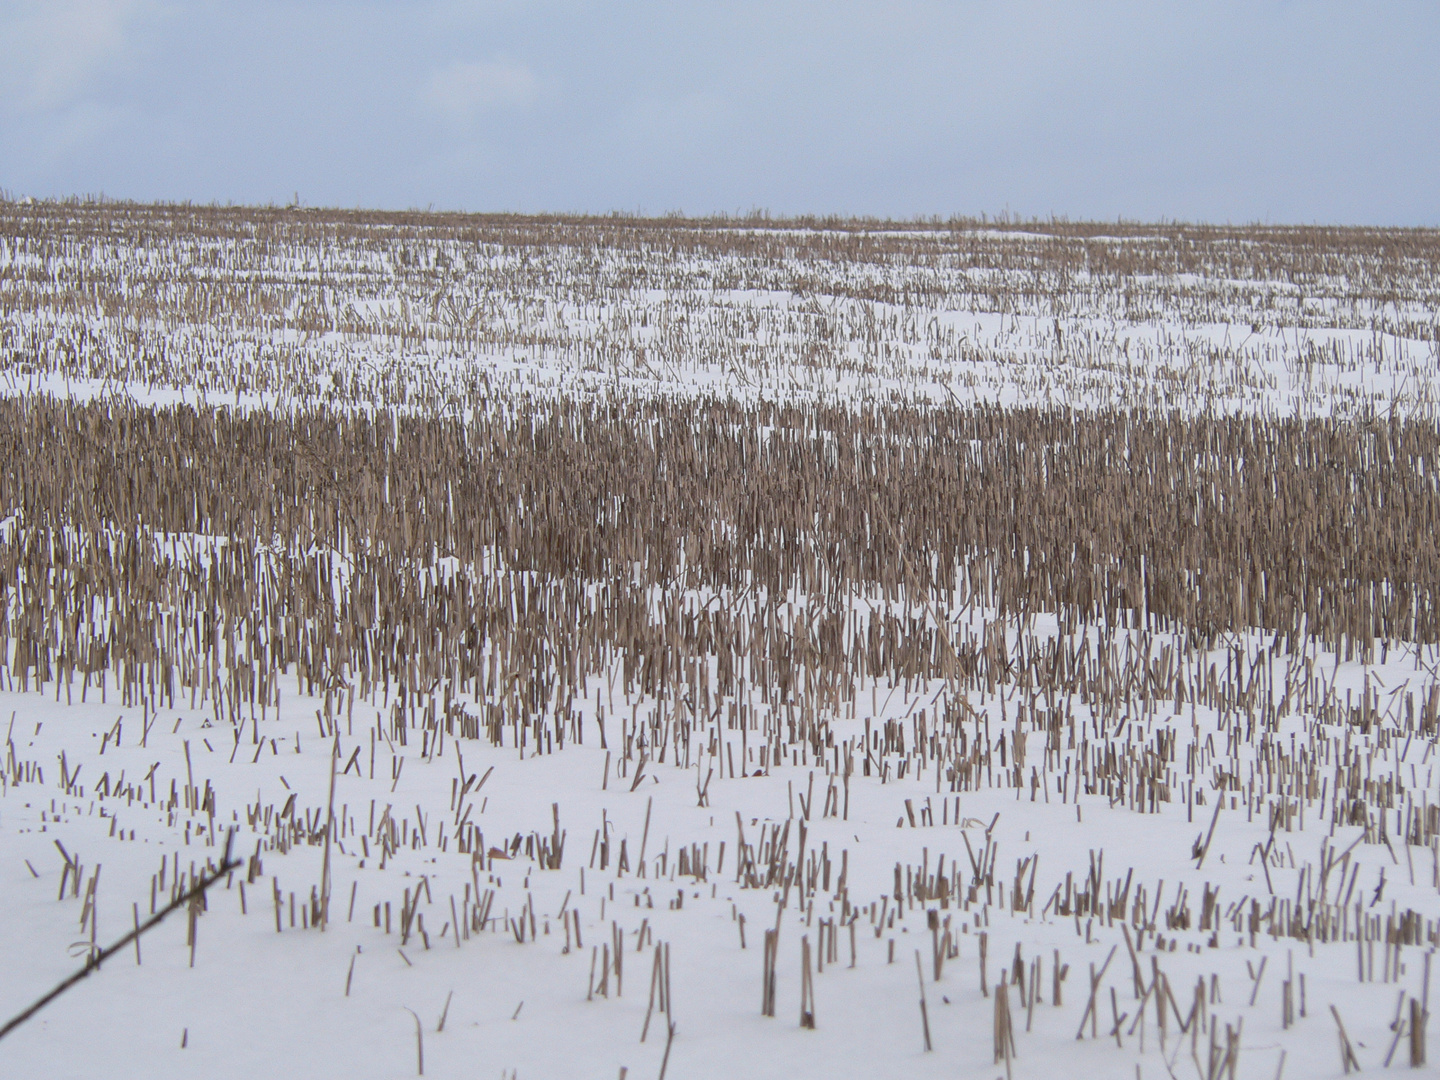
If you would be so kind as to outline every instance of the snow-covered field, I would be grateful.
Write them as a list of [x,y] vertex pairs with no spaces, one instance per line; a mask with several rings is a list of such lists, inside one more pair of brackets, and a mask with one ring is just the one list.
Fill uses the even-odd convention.
[[0,204],[0,781],[1,1023],[235,855],[240,865],[0,1041],[4,1073],[20,1076],[415,1075],[551,1077],[1329,1077],[1423,1058],[1432,952],[1440,934],[1440,561],[1435,550],[1440,236],[1425,232],[1047,224],[492,219],[211,208]]

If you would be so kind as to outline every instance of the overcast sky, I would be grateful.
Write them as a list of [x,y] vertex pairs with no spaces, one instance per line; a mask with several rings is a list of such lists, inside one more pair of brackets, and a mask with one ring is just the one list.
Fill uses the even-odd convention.
[[848,213],[892,216],[1009,213],[1027,216],[1440,225],[1440,2],[1046,3],[575,3],[275,0],[0,0],[0,186],[13,195],[91,194],[134,198],[406,208],[543,211]]

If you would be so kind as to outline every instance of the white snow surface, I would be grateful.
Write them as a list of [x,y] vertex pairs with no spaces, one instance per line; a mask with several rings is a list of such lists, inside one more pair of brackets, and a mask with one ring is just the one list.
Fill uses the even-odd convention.
[[[924,402],[1306,416],[1430,413],[1440,384],[1436,277],[1425,259],[1350,252],[1306,269],[1266,260],[1283,235],[1194,240],[1184,234],[1074,237],[991,227],[830,229],[684,227],[673,244],[600,226],[509,246],[478,230],[371,225],[351,234],[302,213],[264,239],[254,229],[175,214],[175,231],[106,228],[99,238],[31,234],[26,209],[10,204],[14,234],[0,237],[0,301],[8,310],[0,335],[0,394],[48,393],[284,408],[320,404],[450,411],[478,408],[498,394],[708,396],[823,403]],[[1210,272],[1164,268],[1198,245]],[[1117,270],[1102,259],[1115,252],[1135,253],[1137,270]],[[1059,252],[1079,269],[1046,268]]]
[[[1347,852],[1353,905],[1366,914],[1437,910],[1434,849],[1362,842],[1363,829],[1326,819],[1323,801],[1288,831],[1206,789],[1192,807],[1183,782],[1149,814],[1096,795],[1061,794],[1057,774],[1078,768],[1086,748],[1064,748],[1042,791],[1001,787],[954,796],[929,767],[905,776],[856,774],[827,817],[828,770],[811,759],[759,767],[754,744],[721,727],[693,769],[652,761],[637,786],[613,764],[622,718],[659,708],[597,679],[575,712],[585,741],[548,755],[453,738],[425,753],[373,735],[394,702],[358,700],[335,709],[337,734],[321,738],[321,703],[285,680],[280,717],[233,726],[204,704],[147,712],[64,691],[0,693],[8,721],[7,779],[0,811],[6,956],[15,957],[0,1006],[11,1014],[81,964],[89,936],[78,929],[86,889],[57,903],[66,848],[88,883],[97,872],[98,942],[117,938],[148,913],[163,860],[187,873],[217,860],[232,826],[238,855],[262,861],[243,893],[248,867],[211,891],[191,963],[184,911],[119,956],[6,1040],[5,1059],[16,1075],[91,1076],[102,1057],[105,1076],[412,1075],[417,1063],[413,1010],[423,1026],[426,1075],[614,1076],[659,1074],[665,1039],[661,1017],[641,1044],[656,941],[671,946],[671,1076],[914,1075],[991,1077],[994,980],[1020,948],[1026,965],[1039,958],[1044,992],[1028,1018],[1015,1003],[1018,1076],[1184,1075],[1197,1067],[1172,1015],[1163,1050],[1151,1002],[1142,1041],[1130,959],[1116,920],[1056,916],[1049,908],[1069,877],[1078,886],[1102,855],[1104,888],[1143,887],[1161,928],[1135,945],[1143,976],[1163,970],[1182,1012],[1190,1008],[1196,978],[1217,979],[1211,1014],[1242,1033],[1241,1075],[1273,1075],[1283,1050],[1288,1076],[1338,1074],[1331,1004],[1338,1005],[1367,1068],[1385,1055],[1399,990],[1422,995],[1423,948],[1405,949],[1394,979],[1357,980],[1355,944],[1248,937],[1249,903],[1304,893],[1324,852]],[[1386,664],[1339,661],[1321,651],[1283,661],[1296,689],[1308,675],[1343,699],[1375,698],[1385,719],[1366,737],[1329,732],[1357,754],[1378,747],[1372,770],[1434,794],[1433,740],[1397,736],[1406,708],[1423,709],[1422,679],[1433,680],[1435,654],[1395,649]],[[736,881],[737,816],[751,846],[770,828],[807,824],[806,852],[825,851],[835,880],[801,905],[798,888],[741,888]],[[995,905],[894,904],[894,866],[957,869],[963,882],[993,844]],[[1230,739],[1216,709],[1160,704],[1124,724],[1116,743],[1145,742],[1172,730],[1177,758]],[[948,691],[941,684],[863,687],[835,730],[848,739],[936,707]],[[798,1026],[801,940],[820,946],[822,920],[834,918],[842,850],[855,917],[854,945],[841,917],[834,960],[815,976],[816,1032]],[[513,860],[456,853],[456,818],[478,825],[490,850],[523,835],[551,835],[556,802],[565,843],[561,869],[545,870],[520,847]],[[291,924],[290,895],[302,910],[321,877],[331,755],[337,754],[331,921],[323,932]],[[1313,730],[1301,704],[1264,748],[1238,742],[1231,769],[1252,776],[1262,753],[1286,752]],[[779,915],[778,1016],[760,1016],[762,940]],[[976,731],[1017,721],[1023,693],[971,697]],[[257,806],[283,808],[293,795],[292,816],[313,830],[282,855]],[[1087,970],[1110,957],[1095,1040],[1074,1038],[1088,997]],[[935,981],[926,907],[945,918],[959,948]],[[623,940],[623,979],[596,995],[593,952]],[[474,907],[475,886],[491,898],[486,927],[455,937],[451,900]],[[1283,1031],[1280,996],[1284,979],[1305,980],[1306,1017]],[[1008,911],[1018,865],[1036,858],[1034,902]],[[1222,917],[1216,932],[1196,930],[1202,889],[1219,888]],[[402,899],[423,888],[419,928],[400,946]],[[923,1052],[916,951],[922,962],[933,1052]],[[1188,889],[1190,928],[1166,932],[1164,914]],[[381,866],[376,839],[388,814],[403,841]],[[215,814],[185,812],[183,791],[213,789]],[[679,851],[699,846],[704,873],[677,874]],[[1069,970],[1059,1007],[1051,999],[1055,951]],[[981,994],[978,933],[987,931],[989,998]],[[453,811],[461,774],[489,778]],[[518,941],[512,920],[533,913],[538,937]],[[593,854],[603,818],[611,843],[607,868]],[[1214,839],[1201,866],[1190,852],[1214,820]],[[1108,991],[1113,985],[1124,1021],[1118,1050]],[[1114,719],[1076,705],[1081,730]],[[1278,644],[1257,634],[1240,645],[1253,657]],[[581,941],[568,943],[562,912],[578,913]],[[374,925],[375,905],[390,904],[391,932]],[[698,806],[697,786],[711,769],[707,806]],[[1226,663],[1225,648],[1191,663]],[[601,705],[611,753],[599,746]],[[615,869],[622,840],[631,870]],[[1268,844],[1268,875],[1255,850]],[[61,754],[72,786],[61,787]]]

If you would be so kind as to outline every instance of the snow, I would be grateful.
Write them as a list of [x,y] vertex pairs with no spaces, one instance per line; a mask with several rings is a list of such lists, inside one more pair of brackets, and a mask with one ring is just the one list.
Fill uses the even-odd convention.
[[[552,801],[560,801],[567,846],[561,870],[545,871],[528,858],[494,859],[472,875],[470,857],[435,850],[435,833],[454,828],[445,800],[460,765],[452,742],[430,758],[380,742],[371,780],[368,702],[331,742],[317,733],[316,703],[290,684],[260,746],[203,709],[163,709],[141,747],[144,713],[94,701],[58,704],[48,695],[5,693],[13,758],[40,764],[47,783],[8,784],[3,803],[6,956],[25,956],[24,977],[5,980],[3,1008],[11,1013],[76,966],[78,898],[55,903],[64,860],[53,843],[104,869],[98,902],[101,943],[129,929],[133,902],[143,917],[160,860],[179,856],[182,872],[218,857],[225,829],[239,818],[237,853],[253,853],[245,807],[297,798],[295,816],[324,814],[332,745],[343,764],[358,747],[360,766],[337,779],[335,802],[347,835],[336,843],[331,925],[322,933],[274,926],[273,881],[303,902],[320,875],[321,847],[301,844],[284,855],[267,851],[241,914],[239,878],[213,891],[190,969],[183,912],[142,942],[142,966],[126,952],[7,1041],[7,1059],[21,1075],[88,1076],[104,1051],[107,1075],[251,1075],[255,1070],[405,1076],[415,1060],[411,1008],[425,1024],[427,1075],[455,1075],[483,1065],[533,1076],[643,1074],[658,1068],[662,1039],[640,1043],[652,950],[635,951],[640,926],[673,947],[674,1075],[717,1077],[904,1068],[922,1075],[990,1076],[989,1003],[979,992],[977,929],[988,926],[991,985],[1016,948],[1043,961],[1046,994],[1019,1046],[1021,1075],[1111,1074],[1135,1061],[1152,1075],[1164,1072],[1153,1016],[1144,1054],[1130,1038],[1123,1056],[1103,1037],[1112,1025],[1105,1001],[1099,1041],[1072,1041],[1085,996],[1082,973],[1120,943],[1113,925],[1020,912],[951,910],[960,951],[926,987],[935,1053],[922,1053],[913,953],[931,965],[931,940],[920,908],[877,936],[864,914],[857,923],[855,967],[842,931],[838,962],[816,977],[818,1032],[796,1027],[799,940],[834,910],[823,893],[808,917],[794,903],[782,914],[777,1019],[759,1017],[761,933],[775,921],[777,889],[739,889],[734,879],[737,812],[751,844],[762,829],[804,817],[790,808],[815,776],[818,801],[827,781],[814,764],[773,766],[765,776],[712,779],[708,807],[697,807],[695,772],[653,765],[637,789],[605,771],[592,697],[581,711],[587,742],[539,757],[465,740],[461,754],[468,775],[494,771],[475,797],[487,845],[518,833],[549,832]],[[1090,868],[1087,852],[1105,851],[1107,882],[1143,852],[1135,876],[1163,911],[1186,885],[1196,909],[1203,880],[1228,902],[1269,896],[1264,874],[1250,856],[1270,835],[1265,821],[1225,807],[1203,868],[1185,856],[1214,811],[1174,800],[1143,816],[1096,796],[1032,800],[1024,789],[936,795],[932,769],[902,780],[852,779],[848,820],[824,819],[813,802],[806,845],[847,851],[851,895],[865,899],[893,891],[893,865],[960,861],[994,840],[1001,893],[1013,883],[1013,860],[1038,856],[1036,900]],[[1284,940],[1254,951],[1228,927],[1211,949],[1207,933],[1163,933],[1180,951],[1141,946],[1142,969],[1158,961],[1185,1009],[1195,977],[1219,975],[1221,1023],[1245,1023],[1242,1062],[1268,1075],[1283,1048],[1293,1075],[1328,1076],[1336,1070],[1327,1004],[1338,1003],[1366,1065],[1375,1063],[1399,986],[1420,994],[1421,950],[1406,951],[1406,970],[1390,987],[1355,982],[1353,946]],[[1384,876],[1383,907],[1436,911],[1433,851],[1400,859],[1374,843],[1353,848],[1359,895],[1369,900]],[[1281,829],[1269,877],[1278,896],[1295,895],[1301,865],[1353,844],[1363,830],[1322,819],[1290,834]],[[612,921],[625,940],[624,996],[586,1001],[590,948],[565,949],[559,911],[578,910],[586,946],[609,942]],[[151,769],[159,796],[185,781],[188,743],[197,787],[214,785],[215,830],[186,840],[181,818],[144,803]],[[392,855],[383,870],[360,854],[355,835],[386,808],[412,825],[423,811],[431,843]],[[1413,694],[1414,656],[1366,667],[1319,654],[1313,664],[1346,691],[1380,683]],[[474,880],[494,893],[499,924],[459,942],[438,932],[452,920],[448,902]],[[400,904],[425,879],[427,948],[417,933],[405,949],[371,922],[375,903]],[[603,815],[635,861],[649,810],[648,875],[597,871],[587,849]],[[1287,1034],[1279,1028],[1281,971],[1307,977],[1307,1020]],[[944,695],[943,685],[908,696],[877,687],[879,723]],[[1397,774],[1416,766],[1434,791],[1430,740],[1411,740],[1387,764]],[[674,875],[678,849],[708,844],[708,881]],[[1177,722],[1178,758],[1217,729],[1218,716],[1199,708],[1194,732]],[[959,825],[905,826],[907,801],[961,817]],[[530,902],[541,937],[520,945],[504,924]],[[1061,1008],[1048,1003],[1053,950],[1070,966]],[[100,776],[136,784],[140,801],[96,796]],[[56,786],[60,752],[80,785],[68,796]],[[1269,963],[1252,1008],[1246,963]],[[1122,945],[1109,979],[1127,989],[1131,970]],[[1277,743],[1306,729],[1298,717],[1280,726]],[[747,948],[741,950],[736,912],[747,916]],[[848,737],[864,730],[858,718],[837,726]],[[445,1032],[433,1030],[453,990]],[[720,843],[727,843],[726,870],[715,870]],[[1128,988],[1120,1006],[1135,1016]]]

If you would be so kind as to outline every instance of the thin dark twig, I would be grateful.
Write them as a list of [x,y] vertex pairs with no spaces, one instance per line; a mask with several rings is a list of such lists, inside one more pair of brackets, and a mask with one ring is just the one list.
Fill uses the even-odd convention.
[[202,894],[219,879],[242,865],[240,861],[232,861],[230,857],[234,833],[233,828],[228,831],[225,852],[220,866],[208,876],[202,876],[194,887],[173,901],[145,922],[108,947],[94,954],[85,966],[67,978],[27,1008],[0,1027],[0,1039],[4,1037],[66,991],[100,968],[104,961],[117,952],[122,950],[165,919],[170,913],[187,904],[196,896]]

